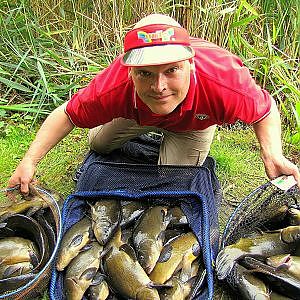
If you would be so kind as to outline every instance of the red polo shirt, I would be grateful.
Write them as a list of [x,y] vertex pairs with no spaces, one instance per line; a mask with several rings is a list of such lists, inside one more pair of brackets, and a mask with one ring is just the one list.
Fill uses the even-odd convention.
[[167,115],[154,114],[141,100],[135,92],[133,83],[128,74],[128,68],[122,65],[118,56],[111,65],[95,76],[88,86],[78,91],[71,99],[67,105],[66,112],[74,124],[79,127],[92,128],[110,121],[115,118],[121,117],[134,120],[141,125],[153,126],[176,132],[204,129],[213,124],[231,124],[239,120],[249,124],[259,121],[269,113],[271,104],[270,95],[256,84],[249,71],[238,57],[212,43],[199,39],[192,39],[192,44],[196,54],[194,58],[196,70],[194,75],[192,74],[188,93],[184,101],[171,113]]

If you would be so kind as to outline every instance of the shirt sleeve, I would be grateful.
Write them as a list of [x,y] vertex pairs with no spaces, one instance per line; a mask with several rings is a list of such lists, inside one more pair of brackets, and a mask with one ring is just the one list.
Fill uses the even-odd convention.
[[132,118],[132,111],[123,103],[128,103],[131,98],[131,93],[132,89],[131,84],[128,79],[128,72],[127,68],[121,66],[118,59],[108,67],[95,76],[89,84],[84,88],[80,89],[77,93],[72,96],[67,105],[65,111],[72,123],[78,127],[85,128],[92,128],[106,123],[117,117],[130,115]]
[[[67,105],[65,111],[69,117],[72,123],[78,127],[85,128],[93,128],[95,119],[90,117],[96,115],[95,112],[101,112],[101,101],[96,101],[97,95],[96,96],[95,77],[87,87],[81,89],[76,93],[72,96]],[[93,110],[94,114],[90,114]]]
[[226,52],[214,57],[214,62],[213,69],[210,64],[211,70],[206,70],[206,74],[202,76],[202,81],[204,88],[208,93],[208,101],[212,102],[214,106],[216,120],[220,123],[225,123],[232,124],[239,120],[245,123],[250,124],[257,122],[265,117],[269,114],[271,106],[271,97],[268,92],[259,86],[251,75],[249,69],[245,67],[237,56],[230,54],[226,55]]

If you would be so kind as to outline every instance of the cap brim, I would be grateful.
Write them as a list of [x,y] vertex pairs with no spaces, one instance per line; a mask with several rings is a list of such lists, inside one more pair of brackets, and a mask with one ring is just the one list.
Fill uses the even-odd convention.
[[174,62],[186,60],[192,58],[195,54],[193,49],[188,46],[178,45],[171,44],[173,45],[158,45],[139,48],[133,49],[129,51],[124,54],[121,61],[123,65],[128,66],[140,66],[157,65],[166,64]]

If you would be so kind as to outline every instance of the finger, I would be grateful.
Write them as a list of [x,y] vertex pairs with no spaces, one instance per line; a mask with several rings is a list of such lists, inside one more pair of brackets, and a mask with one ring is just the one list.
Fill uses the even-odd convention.
[[25,196],[29,194],[29,187],[27,182],[21,182],[20,189],[21,193],[25,195]]

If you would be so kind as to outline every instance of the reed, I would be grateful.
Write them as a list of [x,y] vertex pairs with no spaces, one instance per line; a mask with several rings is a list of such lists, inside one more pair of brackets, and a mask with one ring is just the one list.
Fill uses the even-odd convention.
[[126,32],[138,19],[152,12],[170,14],[186,27],[192,35],[206,39],[228,49],[241,57],[260,85],[268,89],[275,99],[282,113],[286,140],[300,148],[299,79],[300,5],[298,0],[247,0],[232,1],[218,0],[146,0],[142,1],[130,0],[18,0],[12,1],[2,0],[0,4],[0,85],[0,116],[16,110],[35,115],[34,119],[38,119],[66,100],[81,87],[85,86],[94,75],[110,63],[122,50],[122,41]]

